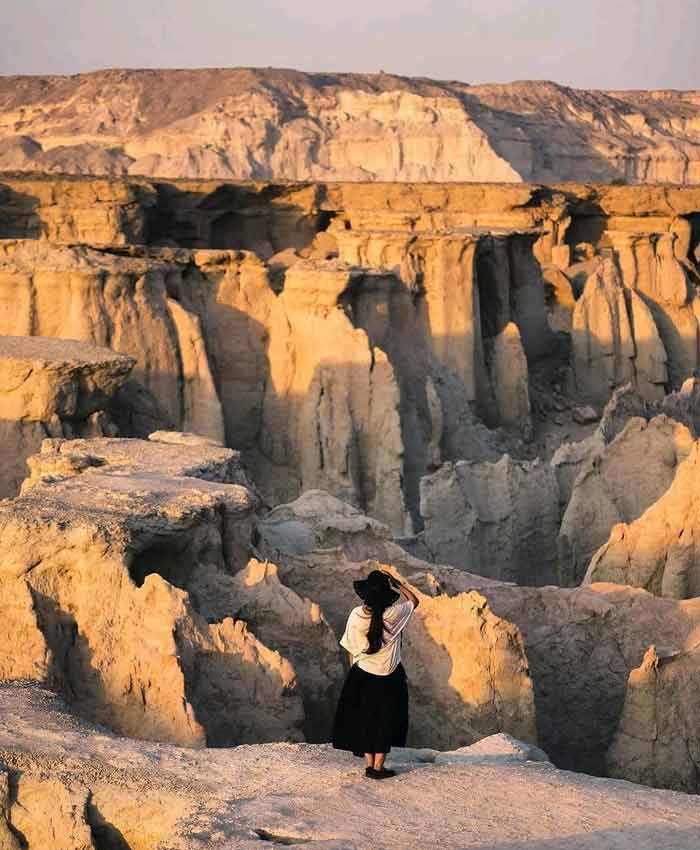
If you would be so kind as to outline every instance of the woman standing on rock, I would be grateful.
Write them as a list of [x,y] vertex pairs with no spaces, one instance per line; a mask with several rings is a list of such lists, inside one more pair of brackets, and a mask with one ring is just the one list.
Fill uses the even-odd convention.
[[335,749],[349,750],[360,758],[364,753],[366,760],[366,776],[375,780],[395,776],[395,772],[384,767],[385,758],[393,746],[405,746],[408,723],[408,695],[405,671],[401,662],[402,632],[419,602],[418,597],[391,575],[374,569],[365,580],[354,582],[354,589],[364,603],[351,611],[340,643],[349,653],[351,667],[341,694],[334,723],[333,744]]

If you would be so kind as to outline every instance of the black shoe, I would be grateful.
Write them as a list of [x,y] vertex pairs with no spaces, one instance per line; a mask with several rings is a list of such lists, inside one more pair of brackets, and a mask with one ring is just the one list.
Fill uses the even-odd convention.
[[396,771],[384,768],[378,769],[367,767],[365,773],[368,778],[379,780],[391,778],[396,776]]

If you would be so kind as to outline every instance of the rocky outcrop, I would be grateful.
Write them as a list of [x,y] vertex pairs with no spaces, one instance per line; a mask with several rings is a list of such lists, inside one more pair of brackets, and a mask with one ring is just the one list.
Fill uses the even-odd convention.
[[1,168],[79,174],[144,174],[165,177],[301,180],[451,181],[596,180],[626,179],[631,182],[700,183],[697,92],[608,92],[577,90],[545,81],[484,85],[405,78],[388,74],[315,74],[273,69],[204,69],[200,70],[141,71],[115,70],[65,77],[7,77],[0,79]]
[[338,638],[342,635],[349,611],[358,603],[351,582],[366,575],[378,562],[350,559],[370,550],[375,558],[387,556],[385,569],[396,570],[396,566],[429,593],[419,593],[421,602],[404,637],[403,651],[409,676],[412,716],[409,738],[411,745],[450,748],[470,743],[501,730],[533,743],[537,739],[531,683],[518,629],[493,615],[484,597],[478,591],[433,597],[425,572],[428,565],[401,551],[388,537],[387,529],[323,493],[309,493],[292,504],[278,508],[258,523],[260,545],[275,555],[281,580],[300,596],[316,599]]
[[519,462],[505,454],[498,462],[445,464],[437,472],[421,480],[421,513],[424,523],[422,539],[433,561],[454,565],[468,571],[496,579],[536,585],[554,583],[557,575],[556,535],[560,519],[559,494],[556,476],[551,466],[541,461]]
[[[87,824],[95,848],[127,846],[136,850],[151,850],[159,845],[187,850],[238,848],[253,850],[263,842],[328,848],[384,846],[389,850],[421,845],[427,831],[445,850],[510,843],[516,831],[536,850],[561,843],[561,836],[586,835],[587,850],[608,850],[611,837],[644,850],[654,850],[671,840],[676,850],[694,850],[698,842],[697,802],[685,795],[634,787],[627,783],[565,773],[539,760],[543,756],[520,742],[486,739],[480,745],[453,753],[430,750],[394,750],[391,761],[400,773],[399,780],[381,786],[386,806],[366,806],[367,782],[359,762],[326,746],[271,744],[223,750],[188,750],[116,737],[73,718],[53,694],[26,686],[4,685],[0,690],[0,761],[13,789],[5,818],[15,838],[21,822],[27,850],[42,850],[55,844],[41,842],[51,815],[55,838],[73,835]],[[72,788],[75,801],[87,800],[87,805],[68,811],[57,802],[68,797]],[[17,799],[33,803],[23,810]]]
[[625,295],[612,261],[606,260],[588,279],[574,310],[572,320],[573,365],[577,388],[583,396],[603,405],[615,387],[630,382],[634,373],[634,340],[625,301]]
[[3,390],[0,405],[0,441],[2,445],[2,471],[0,475],[0,498],[15,495],[26,472],[26,459],[36,451],[47,436],[66,437],[115,433],[116,429],[104,410],[126,380],[134,364],[134,359],[102,348],[80,344],[75,341],[9,336],[0,336],[0,386]]
[[[696,599],[681,602],[658,598],[640,589],[599,583],[574,589],[513,586],[438,564],[430,564],[400,550],[389,538],[388,529],[324,493],[309,493],[289,505],[279,507],[258,522],[258,543],[278,560],[281,580],[303,596],[315,595],[334,630],[342,630],[348,610],[354,603],[350,582],[364,573],[364,558],[376,558],[380,563],[393,564],[422,594],[416,617],[406,638],[406,668],[420,686],[421,694],[414,694],[414,707],[424,705],[425,696],[442,676],[431,643],[426,641],[419,614],[440,625],[434,635],[447,652],[460,659],[451,672],[457,683],[470,670],[484,669],[470,660],[482,652],[491,615],[499,617],[499,641],[506,639],[502,629],[517,624],[534,690],[538,742],[558,766],[604,775],[607,753],[617,729],[624,702],[629,671],[640,664],[651,638],[660,646],[691,650],[700,638],[700,607]],[[483,609],[478,639],[470,632],[473,615],[464,614],[475,606]],[[445,735],[452,724],[446,717],[442,733],[430,724],[431,735]],[[461,716],[458,703],[450,708],[450,716]],[[433,659],[428,672],[423,658],[428,654]],[[501,655],[512,664],[516,654]],[[462,612],[453,621],[452,611]]]
[[[693,437],[687,428],[662,415],[648,422],[641,418],[631,418],[621,433],[599,453],[585,463],[576,480],[560,528],[557,542],[560,568],[559,583],[568,586],[579,584],[585,575],[591,558],[608,537],[613,526],[622,522],[631,523],[664,494],[673,481],[677,467],[689,454],[693,446]],[[606,580],[602,573],[599,579]]]
[[[495,583],[481,590],[495,614],[517,625],[521,632],[534,687],[539,743],[558,766],[604,775],[606,770],[606,753],[615,735],[624,702],[629,671],[640,664],[651,638],[659,645],[682,649],[694,646],[700,635],[700,608],[696,599],[682,602],[657,598],[641,590],[609,584],[596,584],[574,589],[509,587]],[[441,586],[450,592],[464,587],[463,579],[454,584],[454,574],[443,570],[440,574]]]
[[696,647],[685,652],[667,648],[650,646],[639,666],[630,673],[624,705],[617,732],[607,755],[607,768],[609,775],[656,787],[670,788],[696,794],[700,789],[697,766],[700,749],[700,729],[698,724],[696,707],[699,657]]
[[644,588],[658,595],[679,599],[686,599],[700,595],[700,576],[695,546],[695,540],[698,534],[697,479],[700,460],[699,448],[696,442],[687,458],[679,465],[672,483],[666,492],[637,519],[629,524],[621,523],[613,527],[608,540],[595,554],[586,573],[586,582],[611,581]]
[[229,604],[236,607],[238,617],[244,620],[264,644],[282,653],[293,665],[298,681],[305,709],[304,733],[307,741],[322,742],[330,739],[333,719],[345,672],[341,659],[341,652],[337,639],[327,622],[318,602],[301,597],[280,581],[277,567],[273,564],[252,559],[245,568],[234,575],[229,583],[219,582],[214,585],[220,593],[225,587],[231,596]]
[[200,572],[234,573],[247,553],[255,497],[247,487],[221,479],[239,477],[235,453],[215,446],[200,446],[193,463],[192,451],[172,438],[170,443],[107,440],[77,441],[74,455],[68,442],[50,443],[32,465],[34,475],[21,496],[0,508],[0,580],[8,641],[1,662],[4,678],[34,677],[58,687],[80,713],[126,734],[190,745],[227,745],[263,739],[300,739],[304,714],[294,671],[289,661],[260,642],[242,621],[233,621],[233,608],[211,624],[198,612],[195,591]]

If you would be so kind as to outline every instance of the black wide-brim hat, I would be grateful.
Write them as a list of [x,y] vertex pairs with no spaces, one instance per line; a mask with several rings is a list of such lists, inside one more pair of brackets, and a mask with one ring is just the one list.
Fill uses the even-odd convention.
[[353,582],[355,591],[365,604],[371,607],[381,607],[386,608],[394,604],[401,597],[392,587],[387,575],[379,570],[373,570],[366,579]]

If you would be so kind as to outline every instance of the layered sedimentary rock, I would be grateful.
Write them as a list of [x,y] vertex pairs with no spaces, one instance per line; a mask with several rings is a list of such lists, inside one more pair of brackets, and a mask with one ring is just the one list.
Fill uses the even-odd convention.
[[2,168],[78,174],[149,174],[163,177],[369,180],[478,180],[485,181],[629,179],[634,182],[700,183],[699,97],[697,92],[608,92],[577,90],[545,81],[482,85],[408,78],[385,74],[315,74],[273,69],[204,69],[200,70],[142,71],[116,70],[65,77],[5,77],[0,80],[0,164]]
[[608,541],[601,546],[592,559],[585,578],[586,582],[611,581],[645,588],[655,594],[681,600],[700,595],[700,572],[695,540],[698,534],[698,471],[700,463],[700,448],[696,442],[687,458],[679,465],[672,483],[668,490],[637,519],[629,524],[621,523],[613,527]]
[[[629,671],[640,664],[651,639],[663,646],[681,650],[694,646],[700,637],[700,607],[696,599],[683,602],[659,599],[643,591],[609,584],[598,584],[570,590],[557,588],[516,588],[495,584],[482,590],[494,612],[516,624],[521,631],[534,686],[539,741],[557,765],[599,774],[606,772],[606,753],[616,732],[624,701]],[[452,576],[442,575],[443,585],[450,587]],[[634,780],[634,775],[616,774]]]
[[[0,313],[0,331],[71,339],[108,347],[137,358],[132,377],[153,394],[155,421],[147,421],[148,430],[155,430],[159,421],[170,427],[184,427],[215,439],[223,438],[221,410],[211,376],[203,340],[197,335],[198,320],[167,297],[166,279],[172,270],[168,264],[151,258],[129,258],[85,248],[54,247],[39,241],[4,243],[0,248],[3,309]],[[128,406],[131,398],[127,395],[124,402]]]
[[696,712],[699,657],[696,646],[684,652],[676,649],[651,646],[646,653],[641,664],[630,673],[624,705],[617,732],[607,755],[607,769],[610,775],[647,785],[697,793],[700,789],[697,765],[700,752],[700,730]]
[[115,433],[116,429],[105,410],[127,378],[134,364],[133,358],[91,345],[83,345],[74,341],[14,336],[0,336],[0,386],[3,392],[0,407],[0,441],[2,445],[2,471],[0,475],[0,498],[16,494],[25,475],[27,458],[36,451],[47,436],[66,437]]
[[[692,188],[438,184],[276,184],[15,177],[3,177],[0,234],[48,238],[4,241],[0,247],[0,330],[74,338],[114,348],[137,359],[132,378],[119,391],[108,412],[124,435],[144,436],[162,426],[192,431],[241,450],[268,506],[293,499],[306,489],[323,488],[386,523],[396,535],[412,536],[421,531],[420,482],[447,462],[496,463],[505,451],[520,462],[552,454],[558,441],[585,437],[589,431],[568,427],[569,411],[585,400],[599,413],[612,391],[628,380],[651,411],[697,367],[696,283],[700,193]],[[553,579],[550,528],[569,501],[576,473],[600,448],[598,438],[556,454],[556,487],[548,474],[533,515],[527,488],[511,497],[514,517],[547,515],[537,545],[523,539],[510,575],[543,583]],[[473,549],[480,563],[507,561],[511,543],[497,556],[489,543]],[[569,319],[574,354],[567,363]],[[484,516],[491,515],[495,496],[487,497]],[[100,248],[73,244],[87,241],[107,243]]]
[[575,482],[567,508],[562,520],[557,542],[560,568],[559,583],[567,586],[581,583],[594,552],[607,540],[613,526],[622,522],[630,523],[658,500],[673,482],[677,466],[688,456],[693,446],[693,437],[686,427],[664,416],[658,416],[647,423],[643,418],[631,418],[621,433],[607,446],[584,464]]
[[[232,452],[215,447],[199,447],[199,462],[193,464],[182,445],[121,441],[94,441],[78,441],[76,455],[70,455],[70,444],[49,445],[33,465],[34,477],[22,496],[3,505],[1,515],[0,579],[8,641],[2,648],[2,668],[6,678],[32,677],[58,686],[80,713],[126,734],[193,745],[220,745],[264,739],[300,739],[304,715],[293,668],[287,660],[257,640],[244,623],[226,616],[208,625],[187,590],[199,570],[236,571],[247,548],[255,499],[248,487],[220,480],[237,467]],[[219,465],[214,481],[195,477]],[[264,695],[265,710],[260,711],[255,694]],[[170,473],[155,470],[163,459]]]
[[422,540],[433,561],[457,566],[470,572],[501,580],[537,585],[555,583],[557,575],[556,535],[560,520],[559,494],[556,476],[552,467],[543,461],[519,462],[504,454],[498,462],[444,464],[437,472],[421,480],[421,514],[424,524]]

